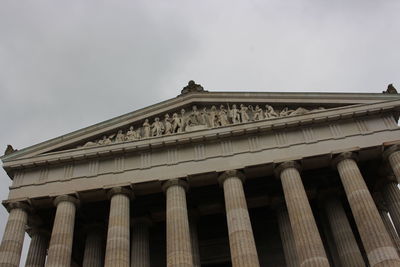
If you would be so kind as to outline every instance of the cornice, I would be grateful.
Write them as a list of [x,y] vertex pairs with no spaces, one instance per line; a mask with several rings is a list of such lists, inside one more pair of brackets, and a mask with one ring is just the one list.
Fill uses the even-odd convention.
[[188,105],[191,103],[214,102],[212,101],[223,102],[240,102],[245,101],[257,103],[262,102],[285,104],[332,105],[332,106],[345,105],[370,104],[385,101],[399,101],[400,95],[394,94],[366,93],[304,93],[290,92],[286,93],[270,92],[203,92],[199,93],[191,93],[154,104],[146,107],[81,129],[56,138],[51,139],[29,147],[22,149],[11,154],[0,157],[4,163],[14,159],[36,155],[47,152],[78,141],[82,139],[89,139],[94,136],[117,129],[139,120],[142,120],[157,113],[166,111],[175,107]]
[[155,137],[131,142],[84,148],[79,148],[45,154],[12,160],[4,160],[3,168],[8,172],[13,170],[29,168],[41,166],[58,164],[68,162],[72,162],[105,157],[162,148],[185,144],[202,142],[210,140],[222,139],[237,136],[254,133],[258,133],[291,128],[307,125],[312,125],[334,121],[378,114],[396,111],[400,110],[400,100],[369,104],[323,110],[323,111],[302,115],[251,122],[217,128],[174,134],[174,135]]

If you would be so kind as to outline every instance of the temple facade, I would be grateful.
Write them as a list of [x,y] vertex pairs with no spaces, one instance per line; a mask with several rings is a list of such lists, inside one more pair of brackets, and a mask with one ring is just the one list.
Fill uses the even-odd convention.
[[0,246],[0,267],[19,267],[25,232],[31,237],[26,265],[30,267],[161,267],[218,267],[230,266],[239,267],[384,266],[400,266],[400,191],[397,184],[400,179],[400,130],[399,125],[400,97],[392,86],[382,93],[288,93],[254,92],[206,92],[202,86],[191,81],[177,97],[20,150],[8,148],[2,157],[3,167],[12,181],[8,198],[2,202],[10,213]]

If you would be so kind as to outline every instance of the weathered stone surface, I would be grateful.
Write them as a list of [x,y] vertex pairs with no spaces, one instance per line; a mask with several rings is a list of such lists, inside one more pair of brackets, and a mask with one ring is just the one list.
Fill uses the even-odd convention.
[[165,191],[167,203],[166,208],[167,256],[167,267],[193,267],[193,260],[190,236],[186,198],[187,183],[182,180],[171,180],[166,182],[163,187]]
[[298,260],[296,246],[294,239],[292,228],[290,222],[289,215],[286,206],[282,203],[277,209],[277,216],[279,228],[280,235],[284,252],[285,260],[287,267],[299,267]]
[[351,267],[359,267],[366,266],[359,248],[341,202],[335,197],[331,196],[324,202],[325,211],[327,215],[330,227],[339,257],[342,266]]
[[244,179],[244,175],[240,172],[236,171],[229,171],[222,174],[219,179],[222,184],[224,192],[226,213],[227,219],[229,239],[232,263],[232,266],[237,267],[254,267],[259,266],[259,261],[254,238],[253,232],[247,207],[246,199],[244,193],[242,180]]
[[130,267],[130,199],[131,193],[129,190],[118,187],[110,190],[109,195],[111,199],[110,202],[110,211],[108,225],[107,241],[106,245],[105,262],[105,267]]
[[32,229],[31,232],[31,240],[26,260],[25,267],[44,267],[47,254],[47,250],[49,243],[49,239],[50,237],[48,232],[42,230],[36,229]]
[[71,196],[64,195],[56,198],[54,202],[57,208],[51,236],[50,243],[48,251],[48,255],[46,263],[46,267],[71,267],[71,259],[73,240],[74,229],[75,221],[76,207],[78,203],[77,199]]
[[147,218],[135,218],[133,220],[131,246],[131,267],[150,267],[150,257],[149,236],[149,228],[152,222]]
[[288,211],[298,255],[299,265],[303,267],[308,266],[330,266],[324,248],[307,196],[303,185],[299,171],[299,165],[295,162],[286,162],[277,167],[277,173],[280,177]]
[[0,246],[0,266],[9,267],[19,267],[24,238],[25,231],[25,227],[27,223],[28,215],[28,209],[26,205],[21,203],[13,203],[9,206],[10,211],[8,219],[2,240]]
[[88,225],[86,230],[87,234],[85,243],[85,247],[83,260],[82,267],[102,267],[104,258],[103,247],[104,238],[103,227],[99,225],[96,224],[92,225]]
[[400,266],[400,261],[397,252],[387,231],[383,223],[375,204],[362,176],[352,153],[342,153],[337,159],[337,168],[343,185],[359,232],[370,264],[372,266]]

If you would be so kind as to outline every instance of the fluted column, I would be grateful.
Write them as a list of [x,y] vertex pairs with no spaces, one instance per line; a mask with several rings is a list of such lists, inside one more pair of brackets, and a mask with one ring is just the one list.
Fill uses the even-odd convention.
[[243,187],[243,183],[245,176],[241,172],[234,170],[224,172],[219,178],[219,182],[223,187],[227,220],[232,266],[235,267],[254,267],[259,266],[259,261],[251,223]]
[[394,225],[397,231],[397,233],[400,233],[400,191],[398,187],[398,185],[394,178],[389,177],[386,183],[383,185],[382,190],[382,194],[386,203],[389,213],[392,219]]
[[400,266],[400,261],[397,252],[385,227],[369,191],[354,158],[355,156],[353,153],[345,152],[335,159],[340,177],[346,193],[347,198],[349,203],[363,243],[369,262],[372,267],[377,266]]
[[25,267],[44,267],[47,253],[47,249],[49,244],[50,234],[46,231],[37,228],[33,228],[29,230],[30,232],[31,239],[29,248],[26,260]]
[[193,267],[193,259],[191,245],[187,206],[186,197],[186,190],[188,189],[188,185],[184,180],[174,179],[166,182],[163,186],[166,196],[166,215],[167,249],[167,267]]
[[285,260],[287,267],[299,267],[296,248],[292,228],[290,222],[289,215],[286,207],[284,203],[283,203],[278,206],[276,211],[277,215],[278,222],[280,235],[284,252]]
[[390,218],[389,218],[387,206],[382,196],[379,192],[375,192],[373,196],[375,202],[383,222],[389,235],[390,235],[392,242],[396,249],[399,256],[400,256],[400,240],[399,236],[398,236]]
[[54,201],[54,204],[57,208],[54,222],[49,246],[47,259],[46,264],[47,267],[71,267],[71,259],[73,240],[76,209],[78,204],[78,200],[74,197],[66,195],[62,195],[57,197]]
[[306,193],[303,185],[299,171],[300,167],[296,162],[291,161],[280,164],[276,170],[277,174],[280,177],[288,211],[291,225],[296,246],[299,265],[303,267],[310,266],[330,266],[324,248]]
[[397,145],[393,145],[386,150],[383,155],[384,159],[387,159],[392,169],[392,170],[396,177],[398,182],[400,181],[400,147]]
[[85,227],[87,234],[85,244],[84,255],[83,260],[82,267],[102,267],[103,265],[104,254],[103,253],[104,229],[102,225],[96,224],[90,224]]
[[193,266],[196,267],[201,267],[200,257],[199,246],[198,236],[197,225],[197,214],[193,212],[189,214],[189,225],[191,241],[192,252],[193,260]]
[[111,189],[108,193],[110,199],[110,212],[109,217],[107,238],[105,258],[105,267],[129,267],[130,263],[130,200],[133,195],[130,190],[121,187],[117,187]]
[[329,224],[339,257],[342,266],[351,267],[361,267],[366,266],[354,235],[347,217],[340,200],[333,196],[329,196],[326,200],[324,204],[325,212],[327,216]]
[[0,246],[0,267],[19,267],[24,238],[25,231],[25,227],[27,223],[29,206],[27,204],[19,202],[9,203],[7,207],[9,211],[9,216]]
[[137,218],[133,219],[132,233],[131,246],[131,267],[150,267],[150,258],[149,235],[149,228],[151,224],[150,219],[144,217],[142,218]]

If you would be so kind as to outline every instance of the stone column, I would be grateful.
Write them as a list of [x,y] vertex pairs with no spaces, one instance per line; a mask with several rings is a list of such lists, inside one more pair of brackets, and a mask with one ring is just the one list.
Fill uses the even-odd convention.
[[25,267],[44,267],[47,254],[47,250],[49,243],[50,234],[47,231],[41,230],[37,228],[33,228],[29,230],[30,232],[31,240],[26,260]]
[[198,234],[197,227],[197,221],[198,217],[197,213],[193,212],[192,211],[189,215],[189,225],[191,241],[192,252],[193,260],[193,266],[196,267],[201,267],[200,255],[199,248]]
[[392,222],[389,217],[388,212],[387,206],[382,196],[379,192],[375,192],[373,196],[375,202],[383,222],[392,240],[394,245],[397,250],[398,255],[400,255],[400,240],[392,223]]
[[340,261],[342,266],[351,267],[359,267],[366,266],[354,235],[347,217],[340,200],[333,196],[329,196],[324,203],[325,212],[327,216],[329,224],[336,247]]
[[395,177],[389,177],[386,183],[383,185],[382,190],[382,194],[386,203],[389,213],[392,219],[394,225],[397,231],[397,233],[400,233],[400,191],[398,187],[398,185],[395,179]]
[[277,216],[279,228],[280,235],[284,252],[285,260],[287,267],[299,267],[296,248],[292,228],[290,222],[289,215],[286,207],[284,202],[277,207],[276,213],[277,211]]
[[398,145],[393,145],[386,150],[383,155],[384,159],[387,159],[397,179],[397,181],[400,181],[400,150]]
[[101,225],[97,224],[90,224],[85,227],[87,235],[86,237],[84,253],[82,267],[102,267],[103,265],[104,254],[103,253],[104,229]]
[[251,223],[243,187],[243,181],[245,180],[245,176],[240,172],[236,170],[231,170],[223,173],[219,178],[219,183],[223,186],[225,202],[229,239],[232,263],[232,267],[253,267],[260,266]]
[[28,217],[29,206],[27,204],[20,202],[16,202],[14,203],[9,203],[7,207],[9,211],[9,215],[8,219],[0,247],[0,266],[9,267],[19,267],[25,232],[25,227],[27,223]]
[[303,267],[310,266],[330,266],[324,248],[307,196],[303,185],[299,171],[300,167],[295,161],[290,161],[280,164],[276,170],[277,175],[280,177],[285,198],[291,225],[296,246],[299,265]]
[[47,267],[71,267],[71,259],[73,240],[75,219],[76,209],[79,202],[75,197],[67,195],[57,196],[53,203],[57,208],[54,222],[49,246],[47,259],[46,264]]
[[400,266],[400,261],[397,252],[385,227],[373,200],[355,160],[355,154],[348,152],[346,152],[337,157],[335,161],[349,203],[363,243],[369,262],[372,267],[377,266]]
[[167,249],[167,267],[193,267],[193,259],[191,245],[186,198],[186,190],[188,189],[188,185],[184,180],[175,179],[167,181],[162,185],[166,195],[166,215]]
[[110,199],[110,211],[108,225],[108,229],[105,258],[105,267],[129,267],[130,263],[130,200],[133,195],[131,191],[125,188],[120,187],[116,187],[111,189],[108,193]]
[[150,219],[144,217],[140,218],[133,219],[132,233],[131,246],[131,267],[150,267],[150,258],[149,235],[149,228],[151,224]]

